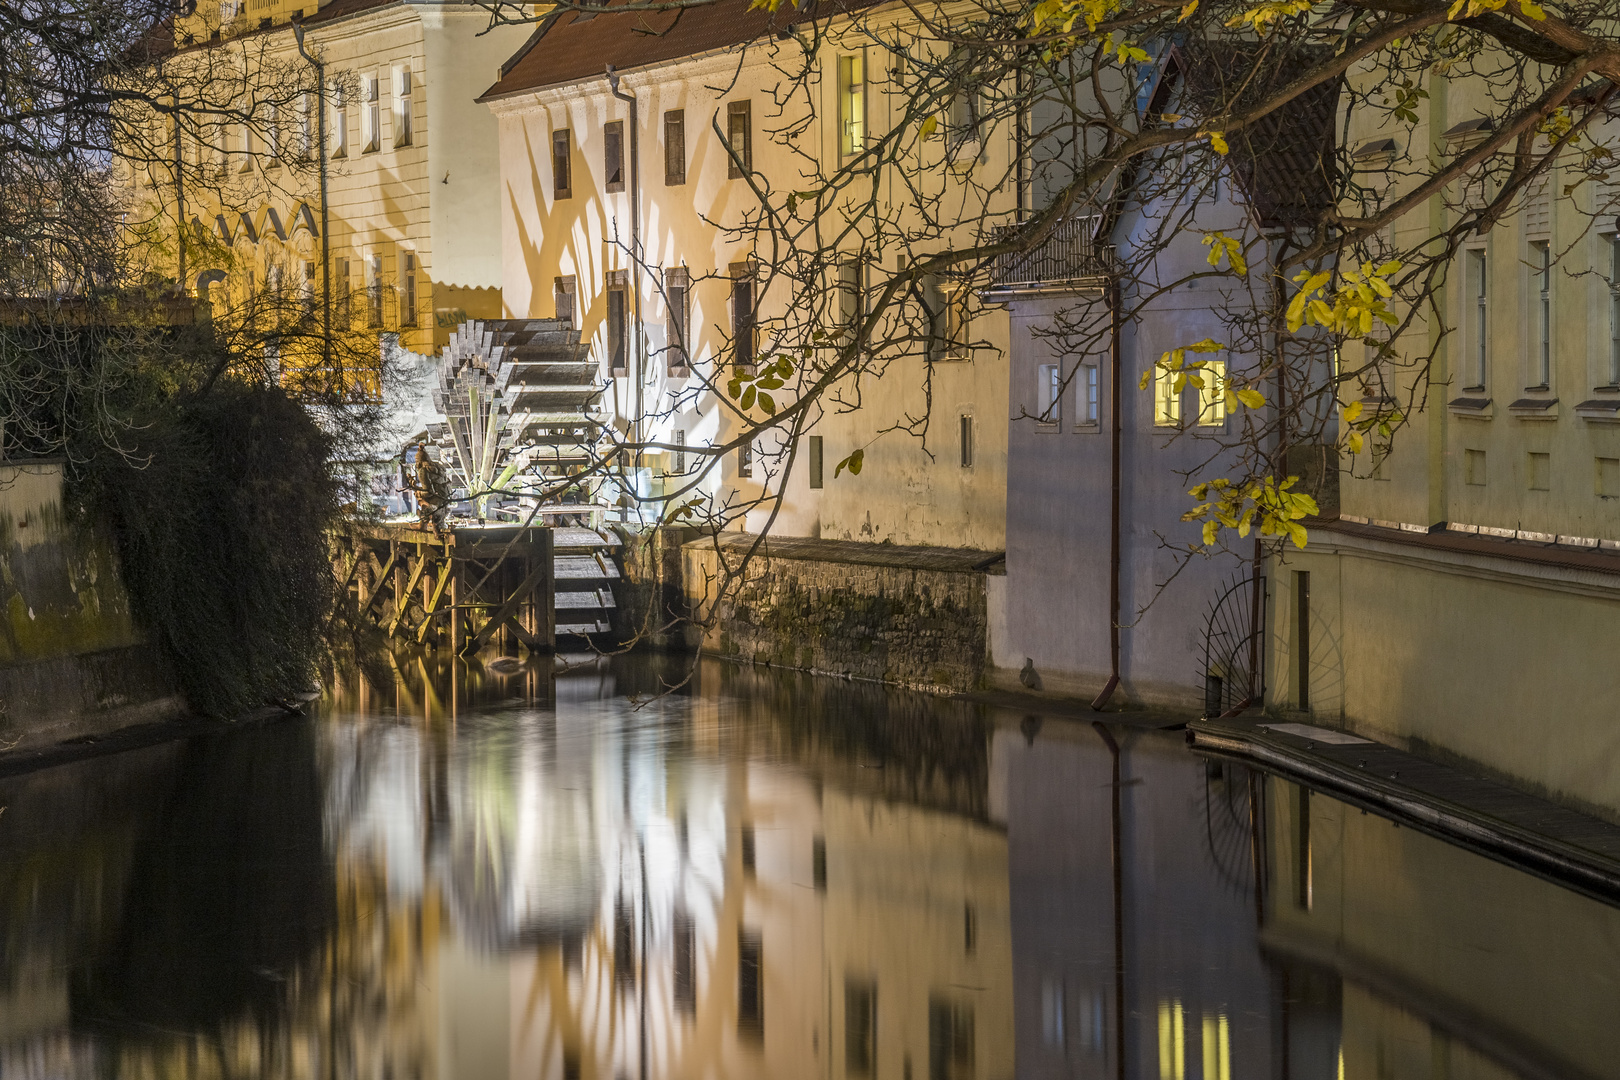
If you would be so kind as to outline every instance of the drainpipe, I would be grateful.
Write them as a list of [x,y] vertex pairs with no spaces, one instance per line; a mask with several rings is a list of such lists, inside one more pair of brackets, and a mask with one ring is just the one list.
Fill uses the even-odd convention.
[[329,376],[331,369],[331,284],[329,238],[328,165],[326,126],[326,93],[325,64],[306,51],[304,43],[304,26],[295,20],[293,30],[298,50],[303,59],[314,67],[317,77],[317,128],[320,198],[321,229],[323,361]]
[[[630,109],[630,184],[631,256],[634,264],[631,275],[632,288],[631,297],[634,313],[634,370],[635,386],[632,437],[634,442],[641,443],[643,434],[645,366],[644,361],[642,310],[639,281],[641,254],[639,231],[639,123],[637,97],[620,89],[620,76],[611,62],[605,66],[612,96],[627,103]],[[642,452],[637,450],[635,464],[639,468],[642,462]]]
[[1121,561],[1121,392],[1120,291],[1118,282],[1115,278],[1108,285],[1108,301],[1110,308],[1110,379],[1111,471],[1110,594],[1109,605],[1110,661],[1111,674],[1106,684],[1091,704],[1092,709],[1100,711],[1105,707],[1120,682],[1120,583]]

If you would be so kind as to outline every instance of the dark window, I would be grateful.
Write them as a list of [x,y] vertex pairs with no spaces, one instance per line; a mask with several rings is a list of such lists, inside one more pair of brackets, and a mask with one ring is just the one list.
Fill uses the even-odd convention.
[[976,909],[970,902],[964,905],[964,952],[970,956],[975,953],[977,941],[977,922]]
[[673,983],[674,1001],[678,1013],[689,1017],[695,1015],[697,995],[696,990],[696,966],[695,925],[690,915],[684,908],[677,908],[674,913],[673,925],[674,941],[674,962]]
[[566,128],[552,132],[552,159],[554,190],[554,198],[561,199],[571,197],[571,146],[570,133]]
[[614,912],[613,966],[615,981],[622,985],[635,985],[635,962],[633,910],[627,899],[621,896],[615,899]]
[[763,994],[762,941],[760,933],[739,930],[738,969],[738,1037],[758,1043],[763,1040]]
[[604,163],[605,191],[610,192],[621,192],[625,190],[623,140],[623,124],[621,120],[605,124],[604,135]]
[[869,1077],[874,1074],[876,1058],[876,985],[869,980],[846,977],[845,992],[845,1015],[846,1075],[853,1077]]
[[554,284],[555,318],[569,327],[573,327],[575,323],[576,301],[576,289],[574,277],[570,276],[555,277]]
[[732,285],[732,311],[733,363],[741,369],[753,366],[757,351],[755,308],[756,300],[752,265],[745,263],[731,265]]
[[[746,442],[738,449],[738,476],[742,478],[751,478],[753,474],[753,450],[751,442]],[[745,850],[746,856],[746,864],[751,874],[752,870],[752,830],[750,829],[748,836],[748,846]]]
[[929,1000],[929,1080],[973,1080],[975,1060],[974,1033],[974,1015],[971,1007],[937,996]]
[[960,414],[959,419],[959,435],[960,467],[965,468],[972,468],[974,456],[973,419],[970,414]]
[[665,271],[665,288],[667,311],[666,327],[667,335],[667,367],[671,375],[684,375],[688,373],[690,350],[688,309],[689,277],[686,269],[670,269]]
[[675,186],[684,185],[686,181],[686,160],[684,110],[672,110],[664,113],[665,161],[665,181],[667,186]]
[[1305,571],[1295,571],[1294,576],[1296,607],[1296,658],[1297,707],[1302,711],[1309,711],[1310,707],[1310,574]]
[[752,169],[751,146],[751,113],[750,102],[729,102],[727,112],[727,140],[731,148],[728,166],[728,176],[735,178],[743,176]]
[[627,298],[626,289],[619,285],[611,285],[607,292],[607,341],[612,375],[623,375],[627,373]]
[[809,436],[809,487],[813,489],[821,489],[824,484],[824,445],[822,436]]
[[740,825],[740,851],[742,866],[745,875],[753,876],[756,870],[755,853],[755,836],[754,827],[750,824]]

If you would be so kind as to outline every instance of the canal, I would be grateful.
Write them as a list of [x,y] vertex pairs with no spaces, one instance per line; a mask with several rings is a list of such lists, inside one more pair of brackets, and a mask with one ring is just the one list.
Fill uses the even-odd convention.
[[265,722],[0,778],[0,1078],[443,1078],[754,1078],[1280,1080],[1620,1077],[1620,910],[1282,780],[1190,752],[1181,731],[1109,726],[706,661],[685,687],[660,694],[680,663],[635,657],[587,660],[558,675],[400,664],[342,678],[311,717]]

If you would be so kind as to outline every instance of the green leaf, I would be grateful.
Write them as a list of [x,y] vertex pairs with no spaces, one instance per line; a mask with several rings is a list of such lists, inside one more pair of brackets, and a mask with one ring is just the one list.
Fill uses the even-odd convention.
[[750,385],[745,389],[739,402],[740,408],[744,411],[751,409],[756,399],[756,390],[754,386]]
[[864,458],[864,449],[858,449],[835,466],[834,477],[838,477],[844,469],[848,468],[852,475],[858,475],[861,471]]
[[757,396],[757,401],[760,406],[767,414],[774,415],[776,411],[776,406],[773,398],[766,392],[760,391]]

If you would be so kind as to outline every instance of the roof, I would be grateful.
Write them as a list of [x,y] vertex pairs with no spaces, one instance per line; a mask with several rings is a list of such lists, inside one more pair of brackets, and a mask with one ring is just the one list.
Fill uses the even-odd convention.
[[[1342,81],[1334,78],[1309,89],[1244,128],[1227,136],[1231,151],[1227,161],[1264,227],[1306,227],[1335,207],[1339,175],[1336,156],[1337,117]],[[1224,44],[1222,49],[1188,49],[1183,55],[1189,92],[1213,111],[1237,112],[1263,101],[1327,56],[1317,48],[1302,48],[1258,62],[1251,48]]]
[[166,41],[155,39],[148,41],[146,58],[154,60],[164,55],[203,49],[264,34],[291,31],[295,22],[310,28],[337,21],[349,16],[377,8],[402,5],[406,0],[331,0],[312,14],[296,19],[277,22],[221,38],[192,39],[182,42],[174,42],[171,22],[167,20],[154,33],[166,28],[171,31]]
[[603,76],[609,64],[619,72],[768,39],[799,23],[869,6],[874,0],[813,0],[798,7],[786,3],[776,12],[751,8],[751,0],[721,0],[659,11],[613,11],[632,0],[609,0],[600,11],[561,11],[543,21],[524,47],[502,68],[501,78],[479,98],[485,101]]

